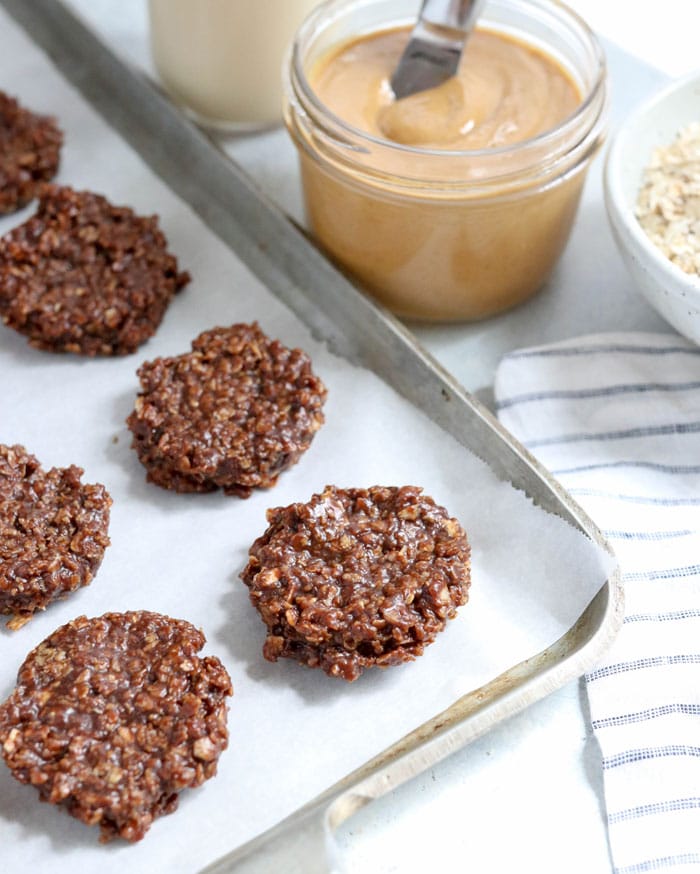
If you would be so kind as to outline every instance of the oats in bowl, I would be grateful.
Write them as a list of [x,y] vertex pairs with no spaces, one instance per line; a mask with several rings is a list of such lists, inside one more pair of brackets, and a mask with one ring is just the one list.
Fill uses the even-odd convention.
[[700,71],[663,87],[628,118],[615,133],[607,155],[604,178],[605,203],[613,235],[636,288],[668,323],[692,341],[700,344],[700,270],[686,268],[699,263],[700,201],[700,164],[696,155],[700,138]]
[[667,258],[687,273],[700,275],[700,121],[689,124],[680,130],[672,143],[656,148],[645,171],[643,182],[638,195],[636,215],[641,225],[651,240]]

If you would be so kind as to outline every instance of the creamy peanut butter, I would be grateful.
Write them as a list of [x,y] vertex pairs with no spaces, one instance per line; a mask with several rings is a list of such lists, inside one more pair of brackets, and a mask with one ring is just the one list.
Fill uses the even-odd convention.
[[470,39],[457,75],[438,87],[395,101],[389,80],[408,40],[409,32],[405,27],[379,32],[344,45],[318,64],[311,77],[312,87],[324,104],[337,116],[362,131],[406,145],[462,151],[497,148],[527,139],[552,129],[574,111],[581,101],[577,88],[568,75],[554,60],[525,44],[489,30],[476,30]]
[[545,52],[500,32],[480,28],[471,37],[459,73],[438,88],[395,101],[389,82],[410,34],[407,28],[374,31],[317,55],[305,71],[309,89],[317,101],[304,116],[288,112],[287,123],[299,149],[305,203],[310,227],[327,252],[397,314],[426,321],[478,319],[512,307],[542,287],[569,237],[588,165],[601,140],[596,128],[602,109],[593,109],[590,121],[574,122],[573,132],[542,139],[538,135],[557,129],[580,108],[584,99],[570,74]]

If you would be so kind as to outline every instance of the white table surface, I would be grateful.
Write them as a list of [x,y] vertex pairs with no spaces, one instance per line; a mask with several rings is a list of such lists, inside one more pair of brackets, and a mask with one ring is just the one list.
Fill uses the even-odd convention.
[[[581,681],[571,683],[416,779],[363,810],[342,827],[337,837],[349,872],[417,874],[421,872],[481,872],[536,871],[542,874],[612,871],[607,843],[599,752],[588,723],[586,695]],[[429,349],[470,389],[488,399],[494,369],[502,353],[512,348],[603,330],[670,330],[637,294],[616,253],[605,222],[600,179],[602,157],[592,167],[584,203],[570,244],[552,281],[539,297],[513,314],[472,326],[416,328],[416,332]],[[627,0],[571,0],[570,4],[611,44],[609,54],[614,87],[613,126],[667,76],[680,76],[700,66],[697,45],[700,22],[699,0],[664,0],[664,4],[632,3]],[[298,182],[283,131],[256,138],[227,141],[228,148],[291,213],[299,215]],[[70,0],[129,59],[150,70],[145,7],[141,0]]]

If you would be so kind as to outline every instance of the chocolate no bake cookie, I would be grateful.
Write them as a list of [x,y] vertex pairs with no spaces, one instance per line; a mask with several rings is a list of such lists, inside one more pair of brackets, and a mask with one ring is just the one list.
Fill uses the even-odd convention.
[[38,186],[54,177],[59,165],[62,134],[53,118],[36,114],[22,107],[15,99],[0,90],[0,215],[13,212],[21,208],[36,196]]
[[178,272],[176,258],[167,251],[167,241],[158,226],[157,216],[140,217],[127,207],[113,206],[105,197],[89,192],[78,192],[66,187],[47,185],[41,189],[38,213],[0,239],[0,314],[5,324],[29,338],[30,345],[46,351],[76,353],[89,356],[130,354],[155,333],[174,294],[189,281],[189,274]]
[[461,525],[417,487],[374,487],[367,489],[343,489],[328,485],[322,494],[313,495],[309,502],[268,510],[269,529],[251,546],[249,561],[241,576],[268,630],[263,654],[270,662],[285,656],[352,682],[366,667],[395,665],[416,658],[467,601],[470,582],[470,548]]
[[43,801],[63,805],[71,815],[89,825],[100,825],[102,843],[118,836],[133,842],[142,839],[156,817],[175,811],[181,790],[199,785],[216,774],[218,758],[228,744],[225,698],[233,693],[229,676],[217,657],[197,657],[205,642],[204,635],[188,622],[149,612],[110,613],[98,618],[80,617],[58,629],[30,653],[19,670],[17,687],[0,709],[0,744],[5,762],[19,782],[35,785]]
[[0,614],[14,614],[7,626],[14,629],[25,623],[35,611],[44,609],[54,600],[90,583],[100,565],[109,542],[108,531],[111,498],[102,484],[81,484],[82,469],[75,466],[44,471],[36,458],[22,447],[0,445]]
[[313,373],[308,355],[298,349],[289,349],[280,342],[267,337],[256,323],[214,328],[199,335],[192,343],[192,352],[144,363],[138,370],[142,389],[127,423],[133,434],[132,445],[148,472],[148,481],[179,492],[208,492],[220,488],[227,494],[247,498],[254,488],[273,487],[280,473],[297,462],[324,421],[322,408],[327,393],[323,382]]

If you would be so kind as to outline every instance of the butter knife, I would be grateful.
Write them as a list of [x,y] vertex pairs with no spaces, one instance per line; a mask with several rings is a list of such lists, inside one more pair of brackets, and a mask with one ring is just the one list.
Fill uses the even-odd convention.
[[413,30],[408,44],[391,79],[391,85],[396,99],[401,99],[414,93],[438,86],[456,73],[467,40],[486,0],[424,0],[417,22]]

